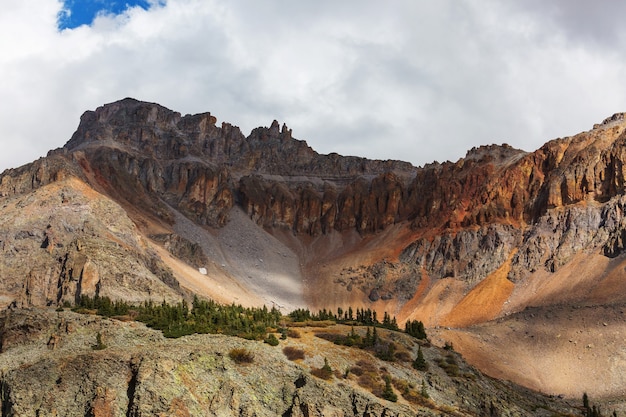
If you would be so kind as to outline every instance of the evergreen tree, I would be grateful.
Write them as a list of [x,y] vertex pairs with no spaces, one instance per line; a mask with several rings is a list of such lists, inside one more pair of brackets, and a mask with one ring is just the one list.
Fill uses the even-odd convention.
[[385,311],[384,313],[383,324],[382,322],[383,327],[387,327],[390,326],[391,322],[389,314]]
[[[602,417],[601,408],[595,405],[591,406],[590,403],[587,393],[583,393],[583,416],[586,417]],[[614,410],[613,415],[616,416],[616,412]]]
[[369,347],[373,345],[373,342],[371,328],[368,326],[367,328],[366,335],[363,341],[363,347]]
[[328,362],[327,358],[324,358],[324,363],[323,367],[315,371],[315,375],[325,380],[329,380],[332,376],[333,375],[333,371]]
[[424,326],[422,322],[417,320],[413,321],[409,319],[405,324],[405,332],[410,335],[416,338],[421,339],[426,339],[427,337]]
[[96,344],[92,346],[92,349],[95,350],[102,350],[107,348],[107,346],[103,343],[101,334],[99,331],[96,336]]
[[396,317],[394,316],[391,321],[390,328],[393,330],[399,330],[399,328],[397,322]]
[[415,360],[413,362],[413,368],[420,371],[427,371],[428,369],[428,364],[425,359],[422,352],[421,345],[418,349],[417,356]]
[[391,383],[391,379],[388,375],[384,377],[385,381],[385,387],[382,393],[382,398],[392,402],[397,402],[397,396],[393,390]]

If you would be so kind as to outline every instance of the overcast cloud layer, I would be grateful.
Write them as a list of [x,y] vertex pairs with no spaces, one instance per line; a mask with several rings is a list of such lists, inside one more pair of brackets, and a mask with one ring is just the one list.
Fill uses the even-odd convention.
[[409,161],[415,165],[461,158],[473,146],[496,143],[533,151],[550,139],[582,132],[616,112],[626,111],[626,26],[620,21],[626,14],[626,3],[619,1],[521,1],[471,0],[342,1],[168,0],[164,5],[156,3],[149,11],[137,7],[119,16],[99,16],[92,25],[59,32],[56,21],[63,2],[54,0],[22,0],[3,4],[0,23],[0,170],[25,164],[64,144],[76,128],[82,112],[125,97],[155,102],[184,114],[209,111],[219,119],[240,126],[245,135],[256,126],[269,126],[274,118],[292,128],[294,137],[307,141],[317,152]]

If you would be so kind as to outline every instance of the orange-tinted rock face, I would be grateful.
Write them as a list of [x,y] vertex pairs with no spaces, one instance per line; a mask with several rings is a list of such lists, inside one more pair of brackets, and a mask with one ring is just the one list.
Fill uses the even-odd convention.
[[[347,243],[320,256],[307,246],[307,258],[301,260],[304,272],[354,288],[358,287],[364,300],[372,291],[410,300],[413,294],[393,295],[394,291],[414,291],[422,274],[429,279],[453,278],[472,283],[479,282],[510,259],[509,280],[518,281],[536,270],[556,271],[582,248],[612,257],[622,254],[626,241],[620,203],[624,190],[626,146],[623,117],[618,115],[591,130],[573,137],[551,141],[531,154],[506,145],[474,147],[462,160],[417,168],[407,163],[318,154],[302,141],[293,138],[291,130],[274,122],[269,127],[257,128],[246,138],[238,128],[227,123],[216,126],[216,118],[207,113],[184,117],[158,105],[126,99],[84,114],[77,130],[65,147],[30,165],[6,172],[0,179],[0,196],[15,196],[73,176],[126,207],[140,226],[145,216],[167,226],[174,223],[172,208],[181,213],[199,227],[220,228],[228,223],[233,209],[241,208],[253,222],[269,231],[279,231],[304,247],[322,236],[340,235]],[[363,267],[399,257],[397,275],[404,277],[393,292],[383,276],[354,286],[336,275],[352,264]],[[90,264],[85,275],[85,291],[91,291],[102,279],[101,270]],[[49,274],[61,276],[59,287],[75,285],[71,274],[61,274],[62,265],[57,263]],[[51,299],[50,290],[28,290],[39,299]],[[321,266],[330,258],[347,256],[324,272]],[[352,291],[337,297],[346,300],[360,299]],[[360,245],[367,245],[368,255],[359,258]]]

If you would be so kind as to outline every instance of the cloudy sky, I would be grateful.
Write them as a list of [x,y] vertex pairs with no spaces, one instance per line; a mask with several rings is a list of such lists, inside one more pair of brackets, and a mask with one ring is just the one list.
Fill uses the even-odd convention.
[[316,151],[381,159],[402,159],[419,166],[432,161],[458,160],[473,146],[505,143],[531,152],[548,140],[584,131],[616,112],[626,111],[626,24],[626,1],[541,0],[391,0],[387,2],[363,0],[231,0],[227,2],[208,0],[22,0],[4,3],[0,19],[0,171],[27,163],[62,145],[70,138],[83,111],[126,97],[156,102],[184,114],[209,111],[219,119],[240,126],[245,135],[256,126],[269,126],[274,118],[292,128],[294,137],[307,141]]

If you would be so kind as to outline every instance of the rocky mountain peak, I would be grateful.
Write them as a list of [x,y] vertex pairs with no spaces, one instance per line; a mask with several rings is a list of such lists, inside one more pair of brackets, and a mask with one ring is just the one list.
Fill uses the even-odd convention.
[[65,146],[68,151],[97,142],[116,142],[120,144],[131,145],[134,141],[142,139],[140,135],[135,137],[124,134],[131,130],[144,129],[166,131],[174,129],[181,118],[180,113],[172,111],[158,104],[144,102],[131,98],[127,98],[102,106],[93,111],[87,111],[81,116],[80,123],[75,133]]
[[512,159],[518,158],[528,153],[527,152],[514,148],[505,143],[501,145],[493,144],[474,147],[466,153],[464,161],[472,160],[478,162],[492,162],[496,163],[509,161]]
[[620,112],[621,113],[616,113],[612,115],[612,116],[605,119],[603,121],[600,125],[594,125],[594,128],[601,126],[605,126],[617,124],[620,124],[624,122],[624,118],[626,114],[626,113]]
[[462,327],[496,319],[532,306],[626,302],[626,285],[623,276],[626,253],[626,125],[623,112],[608,118],[593,130],[551,141],[532,153],[503,144],[474,147],[459,161],[415,167],[405,162],[320,154],[276,120],[245,135],[234,124],[220,123],[209,112],[183,116],[162,106],[127,98],[84,113],[76,132],[64,147],[29,165],[6,171],[0,178],[1,227],[0,232],[0,305],[29,306],[55,305],[87,295],[104,295],[138,302],[148,299],[178,299],[195,293],[227,302],[246,298],[250,304],[266,303],[336,309],[348,305],[395,311],[400,321],[417,318],[432,326]]

